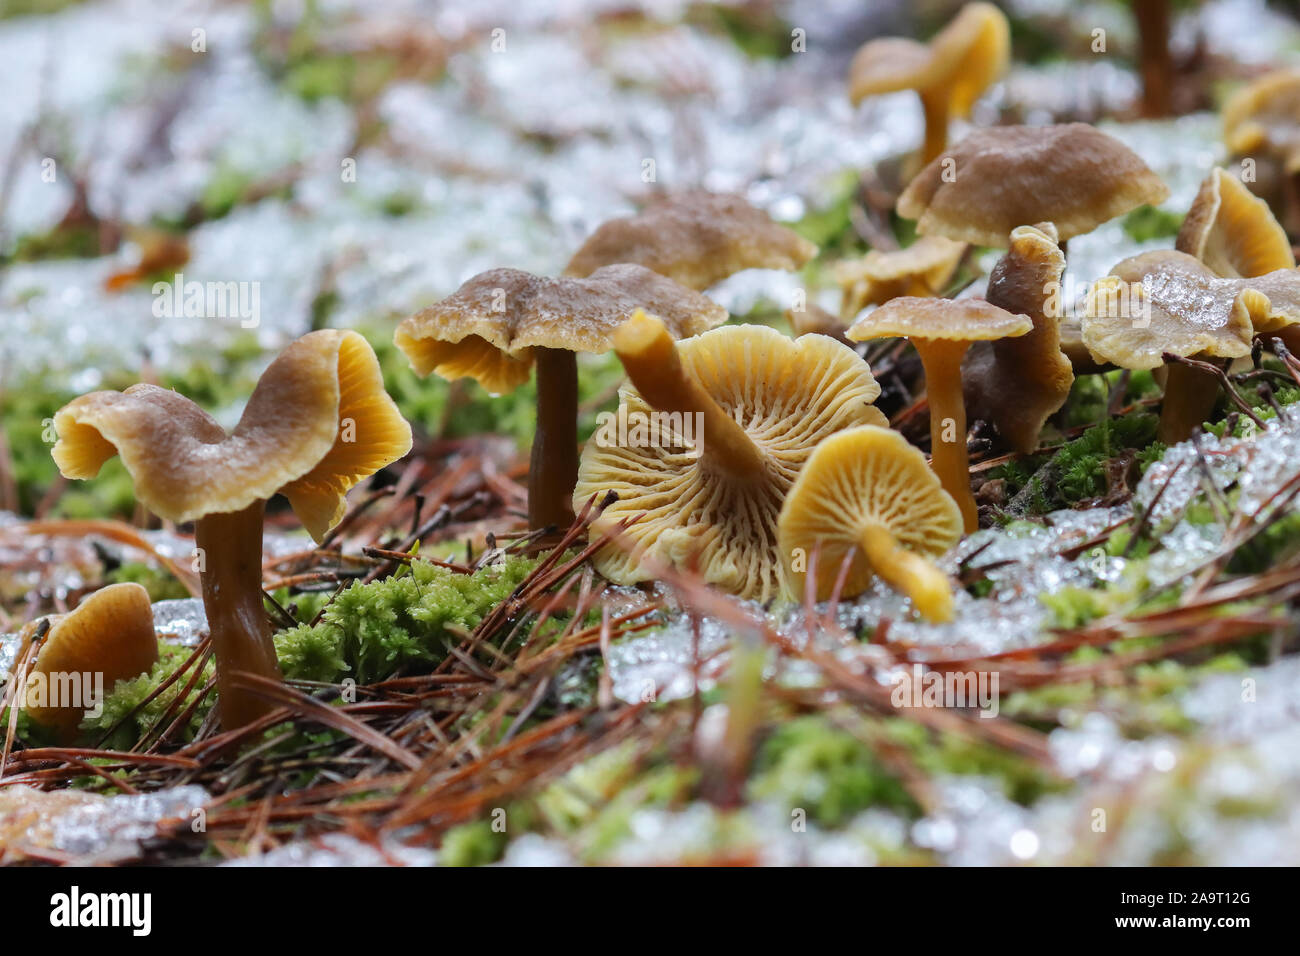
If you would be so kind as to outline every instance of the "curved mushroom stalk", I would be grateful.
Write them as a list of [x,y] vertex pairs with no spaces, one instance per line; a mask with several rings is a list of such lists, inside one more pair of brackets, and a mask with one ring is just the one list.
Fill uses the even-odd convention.
[[893,588],[909,597],[923,617],[933,622],[947,622],[953,620],[953,597],[949,579],[930,560],[902,547],[892,533],[883,525],[872,523],[864,527],[861,536],[861,547],[873,570]]

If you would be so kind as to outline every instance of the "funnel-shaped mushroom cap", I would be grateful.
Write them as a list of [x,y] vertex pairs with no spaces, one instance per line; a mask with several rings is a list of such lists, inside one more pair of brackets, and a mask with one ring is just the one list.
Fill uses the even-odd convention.
[[[953,546],[963,534],[961,512],[927,464],[924,455],[895,431],[867,426],[843,431],[824,440],[809,459],[791,489],[779,516],[779,547],[792,597],[803,596],[810,556],[816,551],[816,598],[822,601],[831,595],[845,557],[854,551],[842,592],[847,597],[864,592],[875,574],[863,540],[871,530],[884,529],[902,549],[924,556],[938,556]],[[952,599],[942,576],[936,575],[933,586],[909,591],[922,613],[931,618],[944,618],[943,605]]]
[[1224,277],[1260,276],[1276,270],[1294,268],[1297,263],[1285,231],[1273,215],[1266,202],[1254,196],[1240,180],[1221,169],[1215,169],[1203,183],[1178,233],[1176,249],[1200,259],[1212,272]]
[[948,101],[948,111],[955,116],[966,117],[977,98],[1005,72],[1009,62],[1010,44],[1009,23],[1004,15],[994,4],[977,2],[965,5],[953,20],[927,44],[899,38],[886,38],[868,42],[857,52],[850,67],[849,86],[850,99],[856,105],[868,96],[908,89],[921,91],[943,89]]
[[885,302],[895,297],[908,295],[925,296],[938,295],[951,280],[966,249],[967,245],[939,236],[925,236],[902,250],[886,251],[872,250],[859,260],[836,263],[835,276],[844,293],[843,314],[852,316],[866,306]]
[[1124,260],[1090,288],[1082,321],[1082,339],[1094,358],[1133,370],[1161,367],[1164,351],[1184,356],[1242,357],[1250,353],[1252,336],[1257,332],[1276,330],[1300,319],[1300,302],[1295,291],[1300,281],[1300,272],[1285,269],[1259,278],[1226,279],[1217,277],[1193,256],[1174,251],[1154,251]]
[[[158,657],[152,609],[147,591],[136,583],[122,583],[105,587],[86,598],[74,611],[58,619],[50,629],[27,681],[27,714],[38,723],[68,733],[74,732],[87,710],[96,704],[88,697],[99,689],[108,694],[119,680],[131,679],[150,669]],[[81,692],[76,699],[66,699],[74,679]],[[90,685],[96,682],[103,676],[100,689]]]
[[181,524],[210,514],[238,512],[255,502],[283,491],[305,527],[318,541],[343,514],[345,492],[360,480],[402,456],[411,448],[411,430],[384,389],[378,361],[364,337],[352,331],[320,330],[290,343],[264,372],[238,424],[229,436],[207,413],[178,393],[150,385],[134,385],[122,392],[100,391],[77,398],[59,411],[53,420],[60,439],[51,453],[65,478],[92,479],[106,460],[117,453],[134,480],[137,499],[158,516]]
[[[816,254],[817,247],[738,196],[690,190],[655,201],[638,215],[607,221],[590,236],[572,258],[564,274],[583,278],[603,267],[619,263],[636,263],[692,289],[703,290],[739,271],[752,268],[798,270]],[[646,310],[664,316],[650,301],[644,303]]]
[[640,265],[620,264],[598,269],[587,278],[548,278],[513,269],[494,269],[472,277],[449,297],[402,321],[394,339],[419,375],[433,373],[450,380],[470,376],[495,395],[508,392],[527,381],[533,364],[532,348],[538,347],[583,352],[608,352],[614,330],[640,307],[661,317],[673,337],[685,338],[725,322],[727,311],[702,295]]
[[977,343],[968,354],[962,372],[968,412],[993,422],[1002,438],[1015,450],[1027,453],[1036,448],[1044,422],[1064,404],[1074,380],[1071,362],[1062,351],[1060,335],[1061,301],[1061,280],[1066,260],[1058,245],[1056,231],[1050,222],[1022,227],[1012,232],[1008,251],[991,272],[986,295],[988,301],[1012,313],[1029,315],[1034,327],[1029,334],[992,343]]
[[1225,105],[1222,114],[1225,143],[1232,154],[1268,153],[1281,159],[1288,174],[1300,171],[1300,70],[1281,70],[1267,74],[1235,93]]
[[[636,546],[631,550],[606,546],[594,559],[598,571],[617,583],[632,584],[652,577],[640,564],[645,553],[673,566],[685,566],[695,553],[699,572],[709,583],[746,598],[764,601],[779,593],[779,561],[775,551],[777,518],[784,496],[817,442],[839,430],[861,424],[886,424],[886,418],[871,404],[881,392],[866,363],[850,348],[823,335],[805,335],[794,341],[765,326],[728,326],[681,342],[675,347],[683,367],[723,411],[739,423],[762,454],[766,467],[760,472],[735,476],[711,461],[709,434],[682,434],[693,422],[656,412],[631,384],[620,390],[619,421],[628,422],[628,441],[619,441],[598,432],[584,449],[574,501],[578,508],[593,495],[613,490],[619,497],[591,526],[595,536],[623,519],[645,514],[624,533]],[[635,438],[631,428],[655,421],[659,443]]]
[[1000,339],[1004,337],[1026,335],[1034,326],[1029,316],[1013,314],[984,300],[973,298],[955,300],[917,297],[898,297],[863,316],[848,329],[847,336],[852,342],[890,336],[900,336],[908,338],[974,342]]
[[993,247],[1005,246],[1010,232],[1022,224],[1049,221],[1055,224],[1061,240],[1089,232],[1099,225],[1140,205],[1161,203],[1168,195],[1168,187],[1139,157],[1119,141],[1087,124],[1074,123],[1042,127],[1002,126],[974,131],[923,169],[897,200],[897,212],[905,218],[918,220],[917,232]]

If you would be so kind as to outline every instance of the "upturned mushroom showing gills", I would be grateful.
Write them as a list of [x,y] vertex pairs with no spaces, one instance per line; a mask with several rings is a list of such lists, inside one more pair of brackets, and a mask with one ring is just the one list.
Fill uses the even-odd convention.
[[1169,197],[1168,187],[1136,154],[1114,138],[1084,123],[1072,123],[1042,127],[1002,126],[974,131],[922,170],[900,196],[895,207],[901,217],[916,220],[919,235],[938,235],[983,246],[1006,247],[1011,231],[1024,224],[1053,222],[1061,241],[1090,232],[1100,224],[1144,204],[1157,204]]
[[[1162,366],[1164,354],[1212,359],[1228,359],[1249,356],[1254,334],[1275,332],[1300,321],[1300,273],[1293,269],[1278,270],[1259,277],[1228,279],[1218,277],[1193,256],[1171,250],[1146,253],[1122,261],[1089,289],[1082,321],[1082,340],[1097,360],[1132,369],[1152,369]],[[1187,439],[1210,413],[1218,396],[1217,383],[1208,374],[1180,363],[1168,365],[1158,438],[1167,445]]]
[[[149,593],[137,583],[119,583],[96,590],[70,613],[53,620],[25,686],[26,712],[37,724],[53,729],[62,740],[73,736],[86,711],[94,705],[91,695],[110,692],[117,681],[131,679],[149,670],[159,656]],[[79,688],[76,700],[58,699],[54,688]]]
[[1197,258],[1220,277],[1257,277],[1277,270],[1295,268],[1296,260],[1286,233],[1265,202],[1252,194],[1240,179],[1217,167],[1203,182],[1177,235],[1176,249]]
[[594,556],[597,569],[615,583],[632,584],[654,577],[646,556],[670,566],[693,567],[710,584],[746,598],[765,601],[781,592],[781,570],[776,548],[776,521],[785,495],[817,442],[839,430],[862,424],[886,424],[886,419],[872,404],[881,392],[866,363],[850,347],[816,333],[792,340],[767,327],[742,325],[720,328],[675,344],[660,320],[640,312],[618,330],[613,345],[631,380],[620,392],[619,435],[597,433],[584,449],[574,500],[575,505],[613,490],[619,497],[592,523],[593,536],[624,520],[642,516],[623,532],[629,547],[608,545]]
[[578,382],[576,352],[608,352],[615,329],[640,307],[661,316],[672,337],[688,337],[723,323],[728,316],[726,310],[702,295],[638,264],[602,266],[586,278],[548,278],[513,269],[494,269],[470,278],[451,296],[404,320],[396,329],[395,342],[419,375],[437,374],[449,380],[470,376],[493,394],[507,393],[525,382],[536,364],[538,409],[529,474],[529,522],[531,528],[567,528],[573,519],[571,499],[577,475]]
[[951,620],[953,600],[949,579],[928,559],[945,553],[962,537],[961,511],[927,465],[923,454],[896,432],[875,426],[863,426],[833,434],[818,445],[791,488],[778,519],[778,546],[785,568],[791,598],[804,596],[809,571],[815,574],[814,594],[818,601],[830,598],[843,574],[841,596],[850,597],[863,593],[876,575],[910,598],[924,618],[938,622]]
[[849,97],[855,106],[868,97],[905,90],[917,90],[924,110],[926,133],[920,161],[926,164],[941,154],[946,146],[950,117],[967,118],[978,97],[1008,70],[1010,50],[1010,26],[1005,16],[994,4],[978,2],[964,5],[955,18],[926,44],[904,38],[882,38],[868,42],[856,52],[849,70]]
[[941,299],[902,297],[893,299],[862,317],[846,333],[853,342],[888,336],[906,336],[917,351],[923,366],[930,412],[931,464],[943,487],[956,502],[962,513],[964,529],[969,533],[978,529],[978,513],[970,486],[966,417],[962,380],[962,361],[971,343],[1026,335],[1034,328],[1029,316],[1013,314],[980,299]]
[[319,541],[345,512],[345,493],[356,483],[406,454],[411,446],[411,430],[384,389],[378,362],[366,340],[354,331],[324,330],[305,335],[285,348],[263,373],[237,425],[230,434],[193,402],[175,392],[147,384],[134,385],[122,392],[102,391],[80,396],[57,412],[53,421],[59,437],[52,454],[64,477],[93,479],[107,459],[118,454],[134,482],[137,499],[158,516],[176,523],[195,522],[196,556],[214,652],[221,721],[228,730],[244,725],[270,709],[262,699],[232,683],[236,671],[278,679],[279,671],[262,593],[262,537],[265,500],[283,493],[307,530]]
[[703,290],[737,272],[752,268],[794,271],[801,268],[817,253],[817,247],[738,196],[697,190],[674,193],[654,200],[640,214],[606,221],[585,241],[566,266],[565,276],[587,277],[601,267],[622,263],[636,263],[692,289]]
[[904,249],[890,251],[872,250],[860,259],[838,262],[834,269],[835,279],[842,289],[841,314],[847,321],[868,305],[876,305],[900,296],[938,296],[951,281],[968,247],[963,243],[936,236],[923,236]]
[[963,374],[967,411],[993,423],[1002,439],[1015,451],[1028,454],[1037,448],[1042,427],[1048,418],[1064,405],[1074,380],[1073,364],[1061,350],[1060,320],[1063,309],[1061,279],[1066,264],[1052,223],[1041,223],[1036,226],[1022,226],[1011,233],[1009,249],[992,270],[985,295],[987,301],[1011,313],[1030,316],[1034,328],[1025,335],[974,344],[964,361]]

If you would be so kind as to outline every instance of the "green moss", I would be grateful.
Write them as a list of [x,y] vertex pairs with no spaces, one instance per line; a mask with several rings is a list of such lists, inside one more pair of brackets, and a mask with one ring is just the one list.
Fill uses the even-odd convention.
[[[188,671],[150,702],[128,718],[129,714],[181,666],[192,653],[192,648],[160,643],[159,658],[150,671],[130,680],[120,681],[106,695],[101,715],[83,721],[80,726],[83,736],[89,739],[97,739],[120,721],[124,721],[106,743],[109,748],[129,750],[148,729],[158,722],[190,681],[193,671]],[[187,726],[171,739],[184,741],[192,739],[212,705],[215,696],[210,694],[196,709]],[[174,716],[178,716],[195,696],[200,693],[213,673],[213,665],[209,662],[202,676],[196,680],[190,696],[175,711]]]
[[1149,205],[1143,205],[1133,210],[1123,218],[1122,227],[1127,235],[1136,242],[1146,242],[1158,239],[1176,237],[1184,217],[1183,214],[1175,213]]
[[1080,627],[1104,615],[1106,609],[1099,595],[1091,589],[1075,587],[1068,587],[1055,592],[1040,593],[1039,601],[1048,610],[1051,627],[1066,629]]
[[447,830],[443,837],[438,860],[440,865],[457,867],[486,865],[497,861],[504,851],[507,840],[507,833],[494,831],[491,821],[481,820],[459,825]]
[[185,586],[164,569],[146,562],[125,562],[106,576],[106,584],[132,582],[144,586],[153,602],[171,599],[179,599],[189,597],[189,593]]

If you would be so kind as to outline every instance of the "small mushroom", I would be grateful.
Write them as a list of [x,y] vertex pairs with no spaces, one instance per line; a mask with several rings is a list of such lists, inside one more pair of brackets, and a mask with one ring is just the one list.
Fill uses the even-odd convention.
[[1196,257],[1220,277],[1256,277],[1281,269],[1295,268],[1296,260],[1286,233],[1263,200],[1253,195],[1240,180],[1217,167],[1203,182],[1177,236],[1176,249]]
[[270,710],[264,699],[231,684],[237,670],[279,679],[279,671],[262,594],[262,534],[265,501],[278,492],[284,494],[307,530],[318,540],[343,516],[347,489],[408,452],[411,446],[411,430],[384,389],[378,360],[363,337],[352,331],[322,330],[302,337],[285,348],[263,373],[236,427],[230,434],[189,399],[156,385],[134,385],[122,392],[98,391],[75,399],[56,413],[54,423],[59,439],[51,452],[63,476],[75,479],[95,478],[106,459],[118,454],[132,478],[138,500],[158,516],[177,523],[195,521],[196,551],[215,659],[221,721],[228,730],[241,726]]
[[[1293,269],[1279,270],[1260,277],[1228,279],[1218,277],[1193,256],[1171,250],[1145,253],[1122,261],[1089,289],[1082,321],[1082,340],[1095,358],[1128,369],[1153,369],[1162,366],[1164,353],[1226,360],[1250,355],[1253,335],[1276,331],[1300,321],[1300,273]],[[1210,413],[1218,396],[1217,383],[1206,374],[1179,363],[1168,365],[1158,438],[1169,445],[1187,439]]]
[[594,557],[597,569],[615,583],[634,584],[652,576],[642,563],[646,554],[675,567],[694,562],[704,580],[741,597],[764,601],[780,592],[780,563],[776,551],[776,528],[781,502],[816,443],[839,430],[861,424],[886,424],[886,418],[871,404],[881,392],[866,363],[850,348],[823,335],[805,335],[794,341],[767,327],[744,325],[723,327],[675,344],[660,320],[639,312],[618,330],[613,344],[631,380],[620,392],[619,423],[626,423],[627,436],[597,433],[584,449],[574,500],[575,505],[612,490],[619,496],[591,525],[595,536],[626,518],[642,517],[623,532],[635,545],[630,549],[606,547]]
[[1265,199],[1276,210],[1280,210],[1284,225],[1293,232],[1300,228],[1300,70],[1286,69],[1268,73],[1239,90],[1227,100],[1222,111],[1224,141],[1235,162],[1251,161],[1254,175],[1251,191]]
[[1084,123],[1070,123],[1043,127],[1002,126],[974,131],[922,170],[897,200],[896,210],[904,218],[917,220],[917,232],[992,247],[1006,247],[1010,233],[1020,225],[1051,221],[1064,242],[1140,205],[1162,203],[1169,194],[1166,184],[1133,152],[1116,139]]
[[982,300],[972,298],[955,300],[912,297],[900,297],[889,301],[857,321],[846,333],[851,340],[862,341],[885,336],[906,336],[911,342],[923,363],[929,404],[932,466],[943,487],[960,507],[966,532],[978,529],[977,509],[970,487],[966,419],[962,380],[962,360],[971,343],[1025,335],[1034,328],[1029,316],[1013,314]]
[[938,296],[951,281],[967,248],[966,244],[938,236],[922,236],[906,248],[890,251],[872,250],[860,259],[839,262],[834,268],[835,277],[842,290],[841,316],[849,320],[868,305],[877,305],[899,296]]
[[[95,703],[87,697],[95,688],[110,691],[119,680],[131,679],[149,670],[159,657],[151,604],[147,590],[135,583],[121,583],[102,588],[85,598],[71,613],[58,617],[49,629],[27,681],[27,714],[38,724],[53,729],[63,740],[73,736],[85,713]],[[57,690],[75,686],[81,687],[77,700],[58,699]]]
[[950,117],[967,118],[980,95],[1006,72],[1010,56],[1010,29],[1006,17],[993,3],[967,3],[949,23],[927,44],[904,38],[883,38],[869,41],[856,52],[849,70],[849,97],[855,106],[868,97],[905,90],[916,90],[921,99],[925,117],[925,139],[921,154],[922,165],[940,156],[946,145]]
[[735,273],[749,268],[799,270],[817,253],[817,247],[738,196],[704,191],[685,191],[657,199],[638,215],[606,221],[587,239],[571,259],[564,275],[583,278],[608,265],[634,262],[692,289],[703,290]]
[[992,422],[1008,445],[1017,452],[1028,453],[1037,448],[1043,424],[1065,403],[1074,380],[1073,364],[1061,350],[1060,323],[1062,308],[1061,278],[1066,265],[1053,224],[1041,223],[1036,226],[1021,226],[1011,233],[1009,249],[992,270],[985,295],[986,300],[1010,313],[1030,316],[1034,327],[1027,335],[974,344],[964,361],[963,376],[967,410],[977,417]]
[[449,380],[471,376],[492,394],[507,393],[525,382],[534,364],[537,370],[538,411],[529,472],[529,526],[566,528],[572,521],[571,499],[577,472],[577,352],[607,352],[615,329],[640,307],[661,315],[673,337],[687,337],[723,323],[727,311],[702,295],[638,264],[605,265],[585,278],[548,278],[513,269],[493,269],[470,278],[453,295],[404,320],[397,328],[394,340],[419,375],[437,374]]
[[841,593],[847,598],[864,592],[876,574],[913,601],[920,613],[931,621],[951,621],[953,600],[949,580],[928,558],[944,553],[960,539],[963,525],[960,509],[927,466],[924,456],[895,431],[868,425],[842,431],[823,440],[804,466],[786,498],[779,517],[778,540],[791,597],[802,598],[811,555],[816,554],[815,598],[819,601],[831,597],[846,557],[850,562]]

